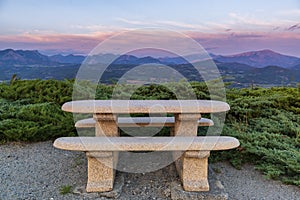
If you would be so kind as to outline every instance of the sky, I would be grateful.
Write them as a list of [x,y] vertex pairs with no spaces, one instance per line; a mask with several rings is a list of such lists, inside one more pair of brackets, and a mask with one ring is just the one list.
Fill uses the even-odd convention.
[[99,44],[114,35],[126,31],[151,27],[176,31],[187,35],[195,40],[210,53],[226,55],[256,50],[269,49],[284,54],[300,57],[300,0],[248,0],[164,0],[91,0],[87,1],[81,0],[0,0],[0,49],[34,49],[49,55],[60,53],[65,54],[87,54]]

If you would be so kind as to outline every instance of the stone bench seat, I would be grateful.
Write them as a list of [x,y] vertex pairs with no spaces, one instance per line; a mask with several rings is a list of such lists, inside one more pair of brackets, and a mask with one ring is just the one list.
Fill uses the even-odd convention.
[[[208,158],[211,150],[226,150],[235,148],[239,146],[239,142],[236,138],[225,136],[180,136],[176,137],[64,137],[56,139],[53,145],[57,148],[65,150],[80,151],[85,151],[88,161],[88,179],[86,188],[87,192],[103,192],[112,190],[114,181],[114,171],[113,166],[116,166],[118,152],[123,151],[172,151],[174,158],[177,171],[182,181],[182,185],[185,191],[209,191],[208,174]],[[106,174],[105,179],[102,174]]]
[[224,136],[207,136],[203,137],[63,137],[56,139],[53,145],[57,148],[66,150],[79,151],[187,151],[185,150],[194,151],[202,151],[221,150],[225,150],[235,148],[239,146],[239,142],[236,138]]
[[[175,123],[175,118],[173,117],[123,117],[119,117],[118,120],[118,126],[121,127],[138,127],[143,126],[156,127],[160,127],[164,126],[169,127],[173,127]],[[78,128],[90,128],[95,127],[95,121],[93,118],[90,118],[86,119],[80,120],[75,123],[75,127]],[[210,119],[205,118],[201,118],[198,122],[198,126],[213,126],[214,122]]]

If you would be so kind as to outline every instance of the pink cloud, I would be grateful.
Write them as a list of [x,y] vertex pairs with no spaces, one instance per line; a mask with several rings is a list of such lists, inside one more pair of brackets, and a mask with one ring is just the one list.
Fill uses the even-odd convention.
[[2,49],[6,48],[25,49],[37,49],[43,51],[54,51],[59,50],[59,52],[64,52],[81,53],[85,54],[89,52],[100,42],[104,40],[112,35],[112,33],[101,33],[97,32],[92,34],[41,34],[43,35],[35,34],[31,34],[25,33],[21,35],[12,35],[0,36],[0,48]]
[[[194,39],[204,47],[208,51],[218,54],[230,54],[261,49],[271,49],[283,53],[300,57],[300,34],[295,31],[280,31],[276,30],[268,32],[252,32],[248,31],[240,32],[232,30],[225,31],[221,33],[193,32],[191,31],[184,33],[188,36]],[[10,48],[19,49],[36,49],[45,52],[59,52],[68,53],[87,54],[102,41],[119,32],[96,32],[91,34],[57,34],[53,33],[43,34],[32,34],[26,33],[19,35],[0,35],[0,49]],[[119,41],[126,45],[126,41]]]
[[300,57],[300,34],[293,32],[240,32],[242,33],[235,32],[231,32],[220,34],[208,34],[202,33],[192,32],[187,34],[200,43],[206,49],[208,49],[214,53],[221,54],[230,54],[256,50],[263,49],[271,49],[278,52],[286,54]]

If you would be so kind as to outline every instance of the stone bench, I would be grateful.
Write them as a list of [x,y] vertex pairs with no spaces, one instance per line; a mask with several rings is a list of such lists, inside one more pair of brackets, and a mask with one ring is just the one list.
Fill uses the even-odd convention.
[[[174,127],[175,122],[175,118],[173,117],[123,117],[119,117],[118,120],[118,127],[144,127],[142,126],[160,127],[164,126],[167,127]],[[75,127],[78,128],[90,128],[95,127],[95,121],[93,118],[90,118],[86,119],[80,120],[75,123]],[[198,120],[198,126],[213,126],[214,124],[215,123],[211,120],[206,118],[202,118]]]
[[209,191],[208,176],[208,158],[211,150],[225,150],[235,148],[239,146],[239,141],[233,137],[221,136],[210,136],[194,137],[182,136],[180,137],[64,137],[56,139],[53,145],[57,148],[66,150],[79,151],[85,152],[88,160],[88,171],[87,192],[101,192],[113,190],[114,176],[114,170],[111,166],[116,166],[117,160],[117,152],[124,151],[172,151],[175,153],[183,152],[182,156],[175,162],[177,170],[181,178],[184,190],[189,191]]

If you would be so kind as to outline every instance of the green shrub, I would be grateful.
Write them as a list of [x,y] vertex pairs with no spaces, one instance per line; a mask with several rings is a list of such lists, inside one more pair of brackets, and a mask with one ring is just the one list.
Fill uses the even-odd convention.
[[46,140],[53,139],[60,136],[75,135],[75,131],[73,119],[72,114],[64,112],[61,110],[59,105],[52,103],[47,103],[27,104],[21,101],[11,102],[3,100],[0,100],[0,140],[9,141],[41,141]]
[[9,100],[14,101],[25,99],[30,99],[32,103],[36,103],[53,102],[62,105],[65,101],[70,101],[72,96],[73,86],[74,81],[70,80],[61,81],[55,80],[17,80],[13,82],[15,83],[9,85],[4,83],[0,83],[0,98]]

